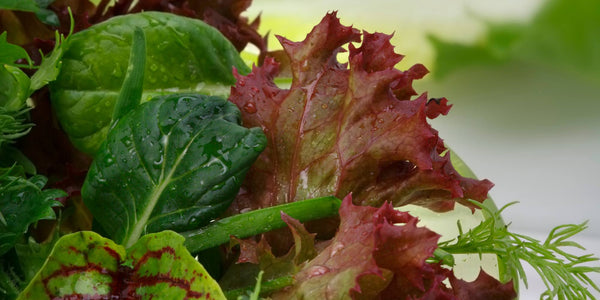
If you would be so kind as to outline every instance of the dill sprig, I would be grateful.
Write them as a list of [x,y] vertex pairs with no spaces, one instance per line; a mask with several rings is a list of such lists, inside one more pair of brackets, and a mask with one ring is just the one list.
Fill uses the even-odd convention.
[[587,221],[580,224],[561,225],[554,228],[543,242],[528,236],[511,232],[502,220],[500,214],[504,209],[517,202],[509,203],[496,212],[482,204],[474,201],[472,203],[480,207],[487,218],[481,223],[465,233],[458,221],[459,234],[457,238],[439,243],[439,250],[434,253],[435,259],[447,264],[452,264],[453,258],[447,255],[460,254],[477,254],[481,255],[487,253],[495,254],[514,280],[520,278],[527,288],[527,279],[522,262],[526,262],[539,274],[547,289],[539,298],[544,299],[596,299],[587,288],[591,287],[600,292],[599,286],[590,279],[589,273],[600,273],[600,266],[591,266],[591,263],[599,262],[599,258],[591,254],[583,255],[570,254],[565,248],[569,247],[585,250],[583,246],[569,239],[587,228]]

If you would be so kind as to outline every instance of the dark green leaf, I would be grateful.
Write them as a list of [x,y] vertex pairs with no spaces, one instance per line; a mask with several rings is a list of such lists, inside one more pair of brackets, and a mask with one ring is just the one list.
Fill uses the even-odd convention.
[[60,26],[58,16],[51,10],[45,8],[54,1],[46,0],[0,0],[0,9],[14,10],[19,11],[31,12],[35,13],[37,17],[42,23],[53,26]]
[[82,189],[82,197],[102,229],[116,242],[131,245],[144,233],[168,229],[180,231],[201,227],[220,215],[230,204],[237,193],[242,180],[250,166],[265,147],[266,138],[259,128],[248,129],[240,126],[240,113],[235,105],[219,97],[188,94],[176,94],[156,98],[142,105],[122,118],[110,132],[105,143],[98,152]]
[[15,167],[21,169],[23,176],[26,174],[35,175],[37,172],[36,168],[32,161],[28,158],[18,149],[10,145],[3,145],[0,149],[0,168],[11,168]]
[[52,26],[56,26],[56,27],[60,26],[60,21],[58,17],[55,12],[49,9],[41,8],[39,10],[35,12],[37,18],[43,23]]
[[5,171],[5,173],[0,175],[0,255],[5,253],[14,246],[17,241],[22,237],[27,230],[30,224],[34,223],[42,219],[51,219],[56,216],[51,208],[60,204],[55,199],[66,195],[63,191],[52,189],[42,190],[46,182],[46,178],[40,175],[34,176],[27,180],[21,177],[17,177],[8,175],[9,171]]
[[167,13],[153,12],[145,12],[115,17],[72,35],[64,54],[62,70],[56,81],[50,85],[52,102],[61,123],[73,143],[80,149],[89,154],[94,154],[106,136],[112,116],[115,103],[121,88],[128,64],[129,55],[134,28],[139,27],[144,31],[146,38],[147,52],[142,103],[155,96],[177,92],[196,92],[204,94],[227,96],[235,80],[232,74],[232,68],[237,68],[242,73],[247,73],[248,69],[231,43],[214,28],[200,21]]
[[18,299],[151,299],[224,299],[224,295],[217,284],[183,246],[183,238],[175,233],[168,231],[145,236],[127,250],[123,247],[93,232],[83,231],[64,236],[57,243],[40,271],[20,295]]
[[39,6],[37,2],[34,0],[0,0],[0,9],[14,10],[23,11],[35,12],[35,11],[39,10]]
[[42,243],[38,243],[31,236],[26,242],[15,244],[15,251],[18,258],[19,265],[23,275],[24,282],[26,283],[30,282],[41,268],[50,254],[59,237],[57,231],[49,240]]
[[21,286],[22,280],[16,272],[14,264],[14,257],[10,257],[6,254],[0,257],[0,299],[15,299],[22,290]]

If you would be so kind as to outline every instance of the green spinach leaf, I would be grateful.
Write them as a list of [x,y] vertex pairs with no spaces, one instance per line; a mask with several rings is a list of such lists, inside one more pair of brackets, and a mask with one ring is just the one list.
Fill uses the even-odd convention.
[[210,277],[202,266],[190,254],[183,245],[184,238],[171,231],[166,231],[145,236],[127,250],[123,247],[93,232],[82,231],[62,237],[57,243],[41,270],[17,299],[73,299],[78,298],[119,299],[145,299],[149,298],[164,299],[224,299],[224,295],[216,282]]
[[182,231],[201,227],[220,215],[230,204],[237,193],[242,180],[250,166],[266,146],[266,137],[258,127],[250,129],[240,126],[240,113],[235,105],[219,97],[190,94],[176,94],[167,96],[161,96],[143,104],[121,118],[111,130],[106,141],[97,153],[82,189],[82,198],[106,234],[118,243],[130,246],[146,233],[166,230]]
[[0,255],[4,254],[13,247],[16,243],[25,233],[30,225],[42,219],[52,219],[56,217],[52,207],[59,205],[61,204],[54,199],[67,195],[62,191],[53,189],[42,190],[46,182],[46,177],[37,175],[27,179],[17,176],[11,176],[10,169],[0,175]]
[[67,43],[62,59],[63,65],[57,80],[50,85],[52,102],[62,126],[76,147],[92,156],[106,137],[116,101],[127,69],[134,28],[139,27],[145,32],[147,51],[142,102],[147,101],[155,96],[178,92],[194,92],[203,94],[227,96],[231,85],[235,82],[231,68],[236,68],[242,73],[248,73],[248,69],[232,44],[214,28],[200,21],[167,13],[155,12],[145,12],[115,17],[72,35]]

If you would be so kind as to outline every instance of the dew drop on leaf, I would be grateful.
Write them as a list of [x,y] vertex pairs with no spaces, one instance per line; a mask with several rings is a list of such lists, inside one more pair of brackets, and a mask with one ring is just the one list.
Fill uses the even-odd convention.
[[114,164],[114,157],[110,156],[107,156],[105,159],[104,164],[105,162],[105,165],[109,166],[113,164]]
[[309,272],[308,278],[310,278],[323,275],[329,272],[331,270],[327,267],[323,266],[312,266]]
[[253,114],[257,112],[257,110],[256,106],[254,102],[247,102],[243,107],[244,111],[248,113]]

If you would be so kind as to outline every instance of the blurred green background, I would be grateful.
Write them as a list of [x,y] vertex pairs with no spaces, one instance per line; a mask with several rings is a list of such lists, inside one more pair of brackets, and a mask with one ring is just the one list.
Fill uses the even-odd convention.
[[[273,35],[279,34],[295,41],[302,40],[327,12],[336,10],[343,24],[372,32],[394,33],[393,41],[397,52],[407,55],[398,68],[405,69],[416,63],[423,63],[432,73],[415,85],[418,92],[428,92],[430,97],[447,97],[454,106],[449,114],[431,122],[446,143],[462,157],[478,176],[495,182],[491,195],[499,206],[514,201],[521,202],[505,211],[504,217],[514,231],[528,234],[541,239],[555,226],[567,223],[580,223],[589,219],[589,229],[575,239],[596,256],[600,255],[600,103],[600,0],[518,0],[502,1],[480,0],[426,0],[420,1],[398,0],[331,0],[325,1],[255,0],[247,14],[251,19],[261,13],[261,32],[270,32],[269,48],[275,48],[278,44]],[[521,292],[521,299],[538,299],[544,284],[532,273],[530,277],[530,289]],[[600,283],[600,275],[593,280]]]

